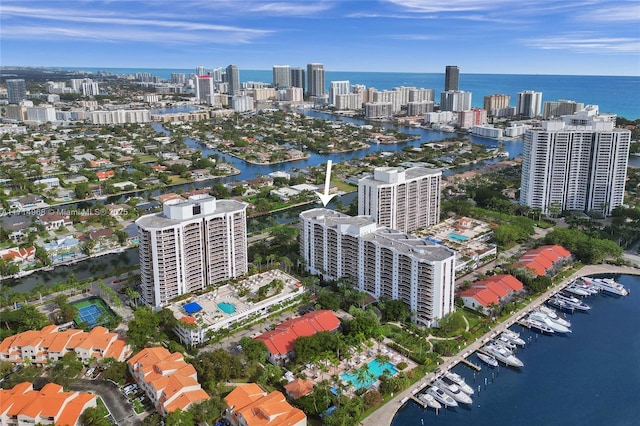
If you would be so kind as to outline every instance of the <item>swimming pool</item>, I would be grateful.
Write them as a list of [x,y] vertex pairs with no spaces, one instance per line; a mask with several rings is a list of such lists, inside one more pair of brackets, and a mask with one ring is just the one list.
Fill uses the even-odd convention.
[[226,302],[222,302],[217,304],[218,308],[227,314],[232,314],[236,312],[236,307],[234,304]]
[[458,234],[451,232],[448,236],[449,238],[454,240],[463,242],[468,240],[468,237]]
[[395,375],[398,371],[390,361],[385,362],[375,359],[366,364],[366,368],[369,373],[366,378],[362,377],[360,378],[366,380],[359,380],[359,375],[357,371],[347,373],[343,373],[339,376],[353,385],[357,389],[370,387],[375,383],[377,379],[387,371],[388,375],[391,376]]

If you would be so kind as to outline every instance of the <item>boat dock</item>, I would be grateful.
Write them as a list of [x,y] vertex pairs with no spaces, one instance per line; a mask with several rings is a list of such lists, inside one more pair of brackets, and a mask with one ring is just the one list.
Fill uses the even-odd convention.
[[469,361],[465,358],[463,358],[461,359],[461,363],[462,363],[473,369],[478,372],[481,371],[481,366],[473,363]]
[[428,407],[427,403],[423,400],[419,398],[414,395],[413,395],[409,398],[416,403],[424,409],[428,408]]

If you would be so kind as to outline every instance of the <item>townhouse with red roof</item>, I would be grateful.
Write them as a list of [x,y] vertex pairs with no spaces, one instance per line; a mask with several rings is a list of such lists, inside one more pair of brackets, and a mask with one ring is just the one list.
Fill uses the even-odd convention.
[[147,396],[161,415],[166,415],[178,409],[187,410],[192,404],[209,399],[209,395],[203,390],[197,380],[197,373],[192,364],[186,362],[180,352],[172,353],[162,346],[144,349],[129,359],[127,363],[132,376],[136,382],[145,392]]
[[131,349],[127,342],[116,333],[111,333],[106,328],[98,326],[87,332],[76,329],[62,331],[55,325],[49,325],[40,330],[30,330],[5,338],[0,344],[0,360],[7,361],[17,364],[23,362],[28,359],[31,364],[41,366],[46,364],[50,361],[58,361],[68,352],[73,351],[84,364],[88,364],[93,359],[98,360],[110,357],[123,362],[131,353]]
[[524,269],[533,276],[542,276],[546,275],[551,276],[555,275],[561,267],[571,260],[572,256],[570,252],[563,247],[558,245],[547,245],[531,250],[523,254],[515,266]]
[[470,288],[459,293],[458,296],[462,299],[464,306],[470,309],[479,311],[489,316],[493,307],[511,299],[515,294],[520,293],[523,289],[523,284],[516,278],[511,275],[505,274],[492,276],[480,281],[472,283]]
[[272,364],[277,365],[285,364],[290,361],[293,355],[295,347],[295,340],[300,337],[306,337],[311,336],[319,332],[328,331],[332,332],[338,329],[340,325],[340,321],[331,310],[321,310],[310,312],[298,318],[290,319],[276,326],[274,330],[266,332],[255,338],[254,340],[263,341],[267,347],[268,351],[268,359]]
[[290,405],[286,400],[285,396],[279,391],[268,393],[255,383],[244,384],[237,387],[224,398],[228,408],[224,411],[224,418],[228,420],[233,426],[307,426],[307,415],[301,410]]
[[71,391],[66,393],[61,385],[49,383],[39,390],[34,390],[32,383],[24,382],[6,390],[0,388],[0,425],[19,425],[38,424],[47,425],[74,426],[79,424],[79,419],[82,412],[88,408],[97,406],[97,396],[84,392]]

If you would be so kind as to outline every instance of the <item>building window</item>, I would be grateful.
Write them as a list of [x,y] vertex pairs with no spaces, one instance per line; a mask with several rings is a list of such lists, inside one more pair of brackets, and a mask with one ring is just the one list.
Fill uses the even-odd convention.
[[197,215],[201,214],[201,206],[199,205],[194,205],[193,208],[193,215]]

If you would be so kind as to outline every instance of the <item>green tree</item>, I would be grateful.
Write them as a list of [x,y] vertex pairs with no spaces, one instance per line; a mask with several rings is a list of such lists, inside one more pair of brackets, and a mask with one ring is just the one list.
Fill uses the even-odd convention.
[[134,312],[134,319],[129,322],[127,335],[130,344],[138,350],[142,349],[148,344],[152,342],[157,342],[159,336],[158,327],[160,323],[160,318],[147,306],[138,307]]
[[268,353],[268,350],[264,342],[252,339],[246,336],[239,341],[239,344],[242,348],[242,352],[247,360],[248,361],[253,361],[262,362],[265,360]]
[[111,424],[104,415],[103,409],[96,407],[89,407],[83,411],[79,418],[80,425],[85,426],[110,426]]
[[113,360],[101,375],[101,378],[107,380],[107,379],[112,380],[122,385],[125,383],[129,375],[129,371],[126,362],[122,361],[117,361]]
[[190,411],[182,411],[180,408],[168,414],[165,418],[165,426],[180,426],[182,425],[187,426],[191,426],[195,424],[194,421],[193,416]]

